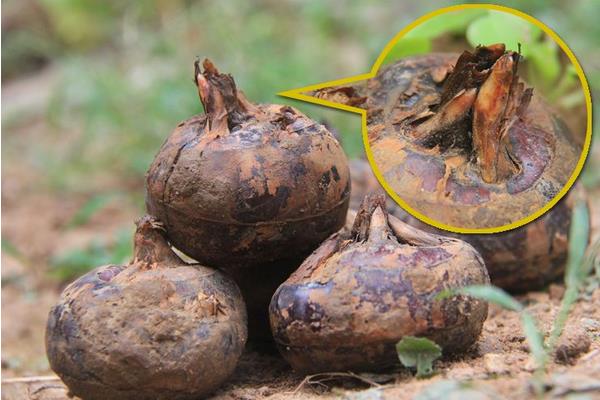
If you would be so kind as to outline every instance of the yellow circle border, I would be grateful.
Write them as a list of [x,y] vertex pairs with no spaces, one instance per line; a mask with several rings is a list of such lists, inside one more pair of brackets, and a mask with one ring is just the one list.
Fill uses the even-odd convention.
[[[484,234],[499,233],[520,227],[540,217],[554,206],[560,199],[564,197],[573,185],[583,169],[590,148],[592,132],[592,107],[590,89],[583,70],[576,57],[567,45],[553,30],[537,19],[521,11],[508,7],[492,4],[462,4],[438,9],[418,18],[398,32],[386,45],[376,60],[369,73],[347,78],[280,92],[279,95],[360,114],[362,118],[361,126],[363,143],[368,161],[374,174],[382,187],[402,208],[416,218],[428,224],[440,229],[456,233],[471,234]],[[555,197],[535,212],[526,217],[509,224],[490,228],[462,228],[444,224],[426,216],[413,208],[401,198],[394,191],[387,183],[376,165],[368,139],[367,120],[367,113],[365,109],[340,104],[321,99],[316,99],[303,93],[309,91],[334,86],[352,83],[374,77],[389,53],[399,40],[411,30],[422,23],[428,20],[445,13],[468,9],[484,9],[505,12],[519,17],[537,26],[555,41],[567,56],[574,67],[580,80],[585,99],[587,115],[586,134],[582,151],[576,167],[568,181]]]

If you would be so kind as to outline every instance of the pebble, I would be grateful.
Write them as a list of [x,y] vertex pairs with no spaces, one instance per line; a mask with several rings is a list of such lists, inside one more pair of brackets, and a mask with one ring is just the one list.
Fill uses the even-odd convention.
[[536,370],[538,366],[538,365],[534,358],[533,357],[529,357],[525,364],[522,367],[523,370],[528,372],[532,372]]
[[507,338],[507,341],[515,343],[523,343],[525,340],[525,336],[520,334],[509,334]]
[[596,331],[600,330],[600,321],[591,318],[587,318],[583,317],[580,321],[582,325],[586,330],[591,331]]
[[558,363],[569,364],[573,364],[576,359],[582,354],[587,352],[591,345],[591,340],[584,328],[578,325],[567,325],[564,329],[555,351],[555,359]]
[[496,374],[498,375],[508,373],[509,369],[502,355],[497,353],[488,353],[483,356],[483,360],[484,366],[487,372],[491,374]]
[[519,350],[524,352],[528,353],[530,352],[530,348],[528,343],[526,342],[522,342],[518,347]]
[[476,370],[474,368],[470,367],[459,367],[451,369],[447,372],[446,377],[450,379],[455,379],[459,380],[472,379],[474,378],[476,374]]
[[562,285],[555,284],[551,284],[548,289],[550,299],[552,300],[556,300],[560,301],[562,298],[565,292],[565,287]]
[[479,354],[482,355],[489,353],[494,353],[502,351],[502,344],[497,336],[489,334],[484,334],[486,335],[482,335],[477,345]]

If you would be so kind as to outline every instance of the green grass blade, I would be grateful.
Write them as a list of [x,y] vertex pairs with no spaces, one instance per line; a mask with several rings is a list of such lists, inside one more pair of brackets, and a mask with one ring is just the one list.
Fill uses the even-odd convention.
[[524,308],[519,302],[503,290],[497,287],[488,285],[472,285],[454,290],[445,290],[441,292],[436,296],[436,300],[440,300],[460,294],[467,295],[496,304],[504,308],[515,311],[520,311]]
[[580,197],[574,206],[569,236],[569,251],[565,274],[565,282],[566,290],[564,295],[557,315],[553,322],[552,330],[549,338],[547,344],[548,351],[552,351],[558,341],[567,320],[569,312],[573,304],[577,299],[582,284],[593,268],[599,250],[594,246],[586,257],[585,251],[588,245],[590,224],[589,215],[589,210],[586,202]]
[[578,199],[573,209],[572,218],[569,236],[569,251],[565,274],[565,283],[567,286],[579,286],[590,273],[593,263],[584,262],[585,253],[589,239],[590,222],[589,209],[584,199]]

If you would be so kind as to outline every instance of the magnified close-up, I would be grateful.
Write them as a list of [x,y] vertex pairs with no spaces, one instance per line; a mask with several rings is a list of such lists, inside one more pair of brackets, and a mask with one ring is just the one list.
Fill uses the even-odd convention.
[[517,223],[540,210],[560,193],[576,170],[583,150],[561,117],[538,92],[520,77],[521,49],[508,50],[502,42],[456,53],[432,53],[403,58],[380,69],[374,78],[348,86],[321,89],[312,93],[315,97],[367,109],[368,149],[372,156],[372,166],[378,170],[388,187],[414,210],[437,223],[461,229],[497,228]]

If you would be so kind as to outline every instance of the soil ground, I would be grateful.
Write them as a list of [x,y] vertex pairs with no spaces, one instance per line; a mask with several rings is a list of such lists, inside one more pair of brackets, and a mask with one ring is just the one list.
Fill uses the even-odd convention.
[[[44,174],[29,165],[32,160],[22,160],[15,154],[31,140],[44,140],[34,135],[40,123],[34,119],[29,125],[22,127],[10,137],[14,154],[4,153],[2,180],[2,237],[20,246],[18,254],[2,250],[2,399],[67,399],[67,391],[49,369],[44,350],[44,329],[48,312],[60,293],[61,285],[49,276],[49,260],[64,251],[100,238],[111,240],[124,225],[138,217],[141,211],[132,203],[115,201],[108,204],[83,225],[68,229],[67,225],[85,201],[85,196],[60,194],[44,185]],[[234,377],[214,395],[214,399],[323,399],[344,397],[350,399],[409,399],[421,393],[421,398],[534,398],[531,383],[534,367],[519,322],[520,315],[492,306],[479,341],[469,352],[457,358],[440,360],[435,366],[436,374],[429,379],[417,380],[410,371],[400,370],[378,375],[354,375],[343,372],[307,377],[295,374],[277,354],[258,352],[250,346],[240,363]],[[586,292],[574,307],[564,332],[565,349],[573,353],[564,363],[551,362],[543,380],[549,397],[558,398],[581,392],[590,398],[600,398],[600,288]],[[547,291],[530,293],[519,298],[547,332],[557,310],[563,290],[561,284],[554,284]],[[599,231],[600,202],[593,201],[593,230],[596,236]],[[590,199],[598,199],[600,191],[591,193]],[[468,386],[457,385],[457,381],[470,381]],[[102,184],[109,187],[115,183],[108,179]],[[127,190],[143,190],[141,186]]]

